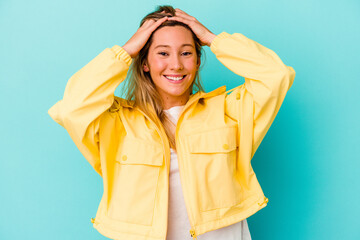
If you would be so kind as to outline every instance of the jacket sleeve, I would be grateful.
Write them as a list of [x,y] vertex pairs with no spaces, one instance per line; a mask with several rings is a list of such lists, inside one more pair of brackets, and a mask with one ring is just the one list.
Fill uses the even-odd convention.
[[48,112],[51,118],[66,129],[74,142],[86,159],[92,165],[96,172],[102,176],[99,152],[99,139],[98,135],[100,118],[103,113],[112,106],[114,99],[114,92],[118,85],[126,78],[128,69],[133,59],[129,55],[121,46],[115,45],[111,48],[107,48],[104,50],[76,73],[70,77],[66,86],[63,98],[50,108]]
[[245,83],[235,88],[230,94],[226,96],[226,104],[225,108],[228,115],[238,120],[239,128],[239,148],[245,155],[246,149],[249,149],[247,157],[252,158],[272,123],[281,106],[287,92],[292,85],[295,77],[295,72],[293,68],[284,64],[276,53],[239,33],[230,34],[223,32],[214,38],[210,46],[211,50],[216,56],[218,60],[234,73],[245,78]]

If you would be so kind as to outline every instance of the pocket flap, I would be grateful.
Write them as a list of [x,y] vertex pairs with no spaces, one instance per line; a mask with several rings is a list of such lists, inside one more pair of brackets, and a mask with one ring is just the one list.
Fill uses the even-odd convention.
[[122,164],[136,164],[145,165],[162,166],[163,162],[163,146],[160,144],[144,140],[132,138],[125,138],[122,146],[117,155],[116,161]]
[[223,127],[209,130],[205,130],[201,132],[189,134],[187,137],[189,143],[190,153],[224,153],[232,151],[236,149],[238,145],[236,140],[237,138],[237,126],[226,126],[228,127]]

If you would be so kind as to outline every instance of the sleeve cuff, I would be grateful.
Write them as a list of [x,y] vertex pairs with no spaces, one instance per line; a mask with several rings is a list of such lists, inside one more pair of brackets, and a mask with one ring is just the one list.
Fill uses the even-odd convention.
[[230,36],[230,34],[226,32],[221,32],[223,33],[218,34],[213,40],[210,45],[210,48],[212,52],[215,52],[218,48],[219,41],[221,41],[221,40],[226,38]]
[[130,55],[120,46],[118,45],[114,45],[111,49],[115,54],[117,59],[120,59],[124,61],[130,66],[131,62],[132,64],[132,59]]

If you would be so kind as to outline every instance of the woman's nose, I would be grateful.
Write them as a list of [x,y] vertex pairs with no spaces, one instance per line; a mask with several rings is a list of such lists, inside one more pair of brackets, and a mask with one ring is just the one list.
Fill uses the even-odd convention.
[[173,56],[170,61],[170,68],[174,70],[179,70],[183,69],[183,65],[181,60],[179,56]]

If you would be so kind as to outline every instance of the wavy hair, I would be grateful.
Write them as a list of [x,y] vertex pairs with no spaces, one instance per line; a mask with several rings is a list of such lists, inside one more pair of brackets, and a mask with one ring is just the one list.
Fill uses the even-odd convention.
[[[134,59],[129,69],[127,81],[125,81],[125,85],[122,89],[122,93],[125,95],[124,98],[129,101],[134,101],[134,107],[136,106],[151,118],[156,124],[156,118],[159,119],[163,126],[171,147],[176,151],[175,134],[174,130],[176,126],[170,120],[165,113],[163,107],[163,101],[154,84],[151,78],[150,73],[143,70],[143,66],[146,62],[146,61],[150,47],[153,41],[153,35],[159,28],[170,26],[182,26],[189,30],[192,34],[194,41],[198,62],[201,58],[203,50],[200,41],[188,25],[174,20],[168,20],[163,23],[152,33],[147,42]],[[156,21],[166,16],[175,16],[175,9],[171,6],[166,5],[162,6],[158,6],[155,11],[148,14],[141,20],[140,27],[143,25],[146,20],[153,19]],[[194,80],[190,86],[190,95],[194,94],[199,91],[205,92],[204,91],[199,74],[200,67],[195,76]]]

